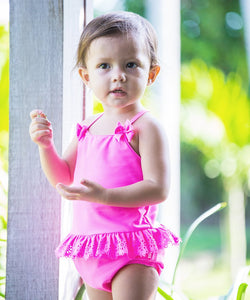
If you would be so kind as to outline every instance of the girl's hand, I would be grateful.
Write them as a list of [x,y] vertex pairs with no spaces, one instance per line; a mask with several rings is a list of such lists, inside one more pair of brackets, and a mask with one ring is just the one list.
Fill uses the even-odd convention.
[[34,142],[39,146],[43,148],[48,148],[52,145],[53,139],[52,129],[51,124],[44,113],[40,110],[34,110],[30,113],[31,121],[32,119],[29,129],[30,136],[33,142]]
[[80,182],[82,186],[78,187],[73,187],[64,185],[60,183],[59,182],[56,186],[57,190],[62,197],[69,200],[80,200],[92,202],[105,203],[106,194],[107,190],[99,184],[89,180],[84,179]]

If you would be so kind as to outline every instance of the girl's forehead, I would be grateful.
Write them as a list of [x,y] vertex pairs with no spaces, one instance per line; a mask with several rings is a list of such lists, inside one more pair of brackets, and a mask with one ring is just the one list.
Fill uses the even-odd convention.
[[146,54],[145,47],[145,42],[143,38],[138,34],[119,34],[121,35],[115,34],[117,35],[110,35],[96,38],[96,39],[91,42],[89,49],[89,55],[99,54],[103,53],[104,54],[108,53],[113,54],[120,51],[130,54],[134,53],[145,52]]

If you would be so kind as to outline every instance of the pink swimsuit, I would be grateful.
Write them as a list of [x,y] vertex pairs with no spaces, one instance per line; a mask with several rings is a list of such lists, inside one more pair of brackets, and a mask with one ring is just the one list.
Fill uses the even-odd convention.
[[[78,271],[85,282],[92,287],[110,292],[112,279],[117,272],[125,265],[136,263],[155,267],[159,274],[163,268],[163,259],[164,249],[170,244],[175,245],[179,244],[179,238],[161,225],[156,224],[157,205],[152,205],[133,208],[109,206],[101,204],[82,201],[73,201],[73,222],[71,232],[60,244],[56,250],[56,256],[61,257],[67,257],[72,258]],[[106,188],[114,188],[133,184],[143,179],[140,156],[135,152],[129,143],[133,137],[134,132],[133,123],[147,111],[142,111],[130,121],[127,120],[123,127],[119,122],[113,135],[93,135],[87,130],[103,115],[101,114],[88,126],[77,124],[78,149],[73,186],[80,186],[80,180],[84,178],[97,182]]]

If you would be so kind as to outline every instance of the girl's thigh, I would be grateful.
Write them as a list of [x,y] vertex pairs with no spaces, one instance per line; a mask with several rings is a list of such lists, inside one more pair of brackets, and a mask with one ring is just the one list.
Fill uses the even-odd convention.
[[87,292],[87,293],[89,300],[113,300],[112,295],[110,292],[108,292],[101,290],[93,288],[89,286],[85,283],[86,288]]
[[112,281],[112,292],[113,300],[152,300],[156,298],[157,289],[159,281],[159,277],[158,273],[154,267],[138,264],[130,264],[122,268],[115,276]]

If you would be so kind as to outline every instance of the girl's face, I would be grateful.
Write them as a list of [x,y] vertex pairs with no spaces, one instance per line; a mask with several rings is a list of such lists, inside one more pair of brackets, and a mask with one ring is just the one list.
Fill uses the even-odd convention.
[[137,34],[130,34],[128,35],[117,35],[101,37],[94,40],[92,42],[87,53],[86,62],[86,68],[80,68],[79,73],[86,85],[92,89],[95,95],[102,103],[105,108],[110,107],[119,108],[128,107],[126,106],[137,104],[144,92],[147,85],[150,85],[155,79],[159,71],[159,66],[156,66],[150,69],[150,59],[143,39]]

